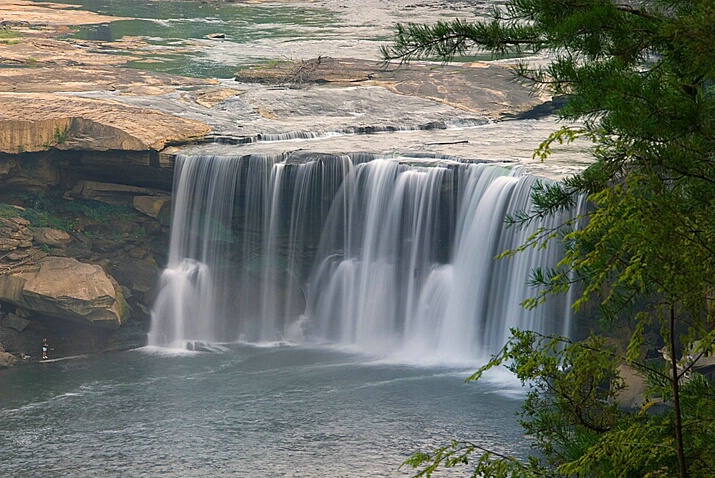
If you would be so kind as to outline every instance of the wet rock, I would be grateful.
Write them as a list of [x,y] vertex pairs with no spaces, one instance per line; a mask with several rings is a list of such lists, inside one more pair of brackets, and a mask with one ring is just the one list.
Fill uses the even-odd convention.
[[73,234],[76,239],[80,242],[86,246],[91,247],[92,243],[92,240],[82,233],[76,230]]
[[92,251],[99,253],[106,254],[112,253],[120,250],[124,248],[125,244],[124,242],[110,239],[95,239],[92,244]]
[[239,95],[244,92],[241,90],[230,88],[208,88],[208,89],[192,92],[191,93],[191,98],[198,104],[206,108],[213,108],[225,100]]
[[91,248],[86,245],[82,243],[73,243],[68,246],[65,250],[67,256],[72,257],[81,261],[86,261],[90,262],[95,255]]
[[140,259],[144,258],[148,256],[148,251],[142,248],[138,247],[134,247],[129,250],[129,256],[133,258]]
[[121,261],[110,265],[108,270],[119,283],[128,287],[131,291],[134,297],[146,304],[150,304],[154,297],[154,291],[159,275],[159,271],[158,267],[148,260],[128,257]]
[[64,247],[69,244],[71,239],[68,233],[57,229],[47,228],[36,228],[33,232],[33,237],[35,242],[53,247]]
[[515,83],[512,71],[503,66],[479,62],[443,65],[439,67],[415,62],[408,65],[385,65],[375,61],[321,56],[308,60],[284,61],[268,67],[248,67],[236,73],[236,81],[278,84],[295,84],[308,83],[338,86],[373,85],[383,87],[398,94],[425,98],[454,106],[462,110],[497,117],[508,114],[512,115],[531,109],[549,99],[532,94],[530,89]]
[[122,285],[121,288],[123,296],[128,300],[132,298],[133,296],[129,288],[125,286]]
[[115,235],[118,234],[124,236],[130,235],[136,232],[137,226],[133,221],[121,220],[113,220],[108,223],[111,229]]
[[107,341],[102,344],[102,351],[124,350],[137,348],[147,345],[147,334],[145,329],[135,324],[129,324],[112,333],[108,338]]

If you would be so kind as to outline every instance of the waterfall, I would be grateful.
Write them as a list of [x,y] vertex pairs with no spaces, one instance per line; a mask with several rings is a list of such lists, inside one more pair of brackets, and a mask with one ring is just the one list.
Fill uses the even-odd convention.
[[386,350],[400,342],[402,333],[415,312],[415,304],[427,273],[449,242],[446,236],[451,228],[442,226],[450,210],[448,197],[444,197],[442,189],[445,184],[451,184],[452,171],[445,168],[415,168],[387,160],[375,160],[357,165],[344,182],[342,192],[336,199],[325,226],[315,273],[310,280],[309,296],[310,314],[320,337],[374,351]]
[[512,169],[482,164],[460,164],[453,161],[431,161],[427,167],[421,158],[377,158],[368,154],[334,155],[307,154],[279,156],[179,156],[176,160],[174,205],[169,260],[153,310],[150,344],[176,347],[191,339],[213,342],[299,340],[327,341],[378,354],[397,354],[408,360],[431,358],[442,361],[469,361],[499,350],[512,327],[569,334],[571,313],[565,297],[553,297],[531,312],[518,305],[537,292],[527,284],[532,268],[554,266],[564,254],[555,240],[545,250],[530,249],[511,258],[494,261],[495,255],[524,243],[537,227],[554,227],[566,218],[556,216],[524,229],[504,227],[505,215],[530,209],[530,192],[536,179]]

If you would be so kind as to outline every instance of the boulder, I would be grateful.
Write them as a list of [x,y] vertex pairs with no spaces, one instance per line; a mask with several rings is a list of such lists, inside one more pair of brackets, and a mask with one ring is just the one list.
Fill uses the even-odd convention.
[[162,213],[162,211],[170,210],[171,206],[171,196],[134,196],[133,203],[135,209],[147,215],[158,219]]
[[42,227],[34,229],[33,236],[34,241],[39,244],[44,244],[53,247],[63,247],[69,244],[70,240],[70,235],[66,232],[55,229]]
[[127,257],[120,262],[111,265],[109,271],[118,282],[128,287],[133,295],[139,300],[149,305],[154,300],[155,288],[160,272],[158,267],[151,261],[137,258]]
[[99,266],[82,263],[72,258],[50,256],[39,260],[34,266],[13,270],[0,276],[0,299],[35,313],[55,318],[64,319],[104,328],[116,329],[123,323],[127,315],[127,305],[119,289]]
[[0,369],[7,368],[14,366],[17,362],[17,358],[11,354],[6,352],[0,352]]

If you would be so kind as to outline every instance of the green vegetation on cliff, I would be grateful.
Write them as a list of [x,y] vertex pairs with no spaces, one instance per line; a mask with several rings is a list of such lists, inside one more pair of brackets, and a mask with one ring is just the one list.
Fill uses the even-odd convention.
[[[536,154],[546,158],[552,145],[586,137],[593,142],[594,163],[583,172],[555,186],[540,186],[533,193],[538,212],[513,218],[516,226],[572,205],[578,195],[587,195],[593,208],[578,229],[540,231],[525,247],[561,237],[568,250],[566,257],[555,270],[536,271],[532,279],[542,292],[524,305],[536,307],[548,293],[563,293],[578,282],[585,288],[574,308],[596,303],[602,325],[627,323],[633,331],[629,346],[622,356],[606,346],[606,340],[596,336],[579,343],[517,331],[501,353],[486,368],[504,363],[532,388],[524,406],[524,426],[540,455],[525,462],[487,452],[475,460],[474,476],[703,477],[715,475],[715,393],[712,382],[694,371],[715,348],[712,302],[715,276],[715,78],[715,4],[709,0],[656,0],[644,2],[616,2],[601,0],[513,0],[494,10],[493,20],[473,24],[458,20],[431,25],[399,25],[393,45],[382,48],[385,59],[402,61],[436,55],[448,60],[481,47],[498,55],[516,52],[549,54],[550,61],[544,68],[521,64],[514,70],[520,79],[569,98],[568,103],[559,113],[564,120],[578,120],[583,126],[567,126],[551,135]],[[642,409],[627,414],[616,407],[617,391],[625,386],[618,369],[626,363],[648,378],[650,386]],[[409,462],[428,477],[437,464],[451,466],[471,462],[475,446],[456,442],[433,453],[415,455]],[[648,334],[655,335],[666,362],[648,359],[642,348]],[[657,412],[652,407],[655,399],[662,404]]]
[[[63,197],[63,191],[54,189],[46,192],[28,193],[22,195],[14,201],[25,209],[19,210],[10,206],[0,209],[0,215],[4,209],[16,216],[20,216],[30,221],[33,227],[48,227],[67,232],[81,232],[88,236],[107,235],[112,236],[119,233],[114,233],[109,230],[112,221],[129,221],[136,213],[131,207],[124,205],[116,205],[93,200],[81,199],[69,200]],[[134,235],[142,233],[135,231]]]

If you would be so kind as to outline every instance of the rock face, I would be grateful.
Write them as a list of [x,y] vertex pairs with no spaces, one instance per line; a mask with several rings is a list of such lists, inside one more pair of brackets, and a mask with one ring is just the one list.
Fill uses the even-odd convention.
[[127,307],[121,292],[99,266],[82,263],[73,258],[57,257],[45,257],[31,266],[14,270],[0,276],[0,300],[31,311],[53,317],[70,320],[104,328],[115,329],[121,325],[127,316]]
[[2,326],[7,327],[13,329],[18,332],[24,331],[30,323],[30,321],[26,319],[20,317],[13,313],[9,313],[2,321]]
[[140,195],[153,195],[151,190],[144,188],[127,185],[81,180],[66,195],[75,198],[80,198],[94,200],[116,205],[127,204],[132,204],[135,200],[135,196]]
[[0,217],[0,252],[9,252],[14,251],[19,248],[24,248],[32,245],[32,234],[28,227],[29,221],[19,217],[9,218]]
[[33,238],[36,243],[54,247],[64,247],[68,245],[70,241],[70,235],[66,232],[56,229],[39,227],[41,228],[35,228],[33,232]]
[[112,101],[63,96],[56,94],[29,94],[0,93],[0,152],[8,154],[44,151],[52,147],[63,150],[105,151],[112,150],[140,151],[161,150],[168,144],[187,142],[205,136],[212,128],[200,122],[162,113],[157,111],[133,107]]
[[135,209],[151,217],[161,220],[170,214],[171,206],[171,197],[167,195],[163,196],[135,196],[133,199],[133,205]]

